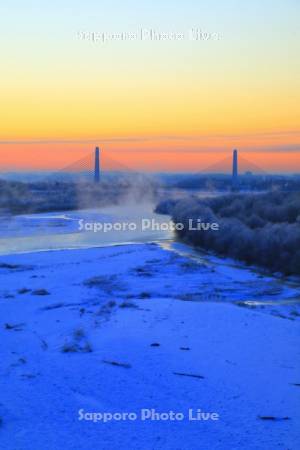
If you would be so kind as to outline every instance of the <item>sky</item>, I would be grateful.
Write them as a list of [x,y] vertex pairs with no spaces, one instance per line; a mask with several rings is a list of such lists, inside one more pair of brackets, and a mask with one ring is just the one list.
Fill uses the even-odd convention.
[[[300,4],[298,0],[247,0],[243,2],[234,0],[171,0],[153,1],[147,0],[84,0],[43,1],[9,0],[0,3],[0,49],[1,53],[0,114],[0,168],[25,170],[58,168],[76,161],[99,145],[104,152],[130,167],[143,170],[199,171],[223,158],[236,147],[249,159],[267,171],[300,172],[300,78],[299,74],[300,34],[299,22]],[[199,30],[200,39],[196,40],[191,30]],[[121,33],[124,39],[112,39],[111,35]],[[157,38],[164,33],[169,39]]]

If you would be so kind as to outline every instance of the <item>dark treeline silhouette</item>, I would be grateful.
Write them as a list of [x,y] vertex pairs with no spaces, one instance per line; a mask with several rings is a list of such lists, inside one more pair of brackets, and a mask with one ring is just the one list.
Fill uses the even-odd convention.
[[[249,264],[259,265],[267,268],[274,272],[281,272],[288,275],[295,274],[300,275],[300,193],[271,192],[264,194],[231,194],[213,198],[201,199],[192,196],[186,199],[165,201],[160,203],[157,208],[157,212],[171,215],[174,222],[184,224],[184,230],[176,232],[180,238],[189,243],[207,250],[211,250],[221,255],[231,257],[245,262]],[[198,231],[189,229],[189,219],[212,223],[215,222],[219,224],[219,230]]]
[[[190,190],[221,191],[231,191],[232,187],[232,177],[228,174],[203,174],[165,174],[160,177],[163,184],[167,187]],[[265,174],[253,174],[250,172],[243,174],[239,174],[238,181],[239,190],[244,191],[269,191],[273,190],[288,191],[300,191],[300,175],[298,174],[291,175]]]

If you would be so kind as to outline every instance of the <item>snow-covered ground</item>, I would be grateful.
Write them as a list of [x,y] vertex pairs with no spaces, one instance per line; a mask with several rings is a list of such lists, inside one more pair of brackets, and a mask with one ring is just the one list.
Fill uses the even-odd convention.
[[[0,256],[0,339],[1,351],[0,448],[7,450],[84,450],[88,449],[173,450],[298,449],[300,440],[299,399],[300,392],[299,353],[299,287],[208,256],[186,257],[184,246],[171,244],[163,246],[149,243],[76,250],[65,250]],[[83,413],[104,413],[136,413],[137,420],[98,422],[79,420]],[[140,420],[141,409],[154,409],[158,412],[176,412],[185,415],[184,420]],[[218,415],[218,420],[188,420],[188,410],[193,409],[194,418],[197,410]]]

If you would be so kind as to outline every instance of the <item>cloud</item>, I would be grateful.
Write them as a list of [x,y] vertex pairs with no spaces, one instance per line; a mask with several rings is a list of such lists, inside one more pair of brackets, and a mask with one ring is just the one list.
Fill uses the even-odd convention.
[[[40,139],[14,139],[0,140],[0,146],[13,145],[37,145],[100,144],[152,144],[151,147],[135,147],[123,149],[114,149],[114,152],[121,151],[126,151],[142,153],[162,152],[171,153],[175,153],[184,151],[192,153],[219,152],[223,152],[236,146],[241,149],[247,152],[271,152],[300,152],[300,130],[290,130],[286,131],[270,131],[253,133],[235,134],[214,134],[192,135],[187,136],[182,135],[142,136],[135,137],[131,136],[108,137],[100,136],[96,138],[68,139],[54,139],[50,138]],[[273,144],[276,140],[280,140],[280,144]],[[163,143],[169,143],[165,148]]]

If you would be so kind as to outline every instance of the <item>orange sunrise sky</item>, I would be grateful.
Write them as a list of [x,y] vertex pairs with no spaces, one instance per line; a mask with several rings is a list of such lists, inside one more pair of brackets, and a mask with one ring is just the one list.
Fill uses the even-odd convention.
[[[297,19],[300,7],[297,1],[254,1],[241,4],[236,0],[209,2],[189,0],[185,2],[167,0],[160,3],[132,0],[123,1],[53,2],[41,5],[34,1],[18,2],[14,0],[0,6],[1,28],[0,48],[2,60],[0,94],[0,170],[49,170],[63,168],[91,153],[97,144],[102,149],[104,169],[107,156],[134,170],[149,171],[201,171],[230,155],[235,147],[243,156],[266,172],[300,172],[300,123],[299,28]],[[194,29],[207,33],[205,39],[195,38]]]

